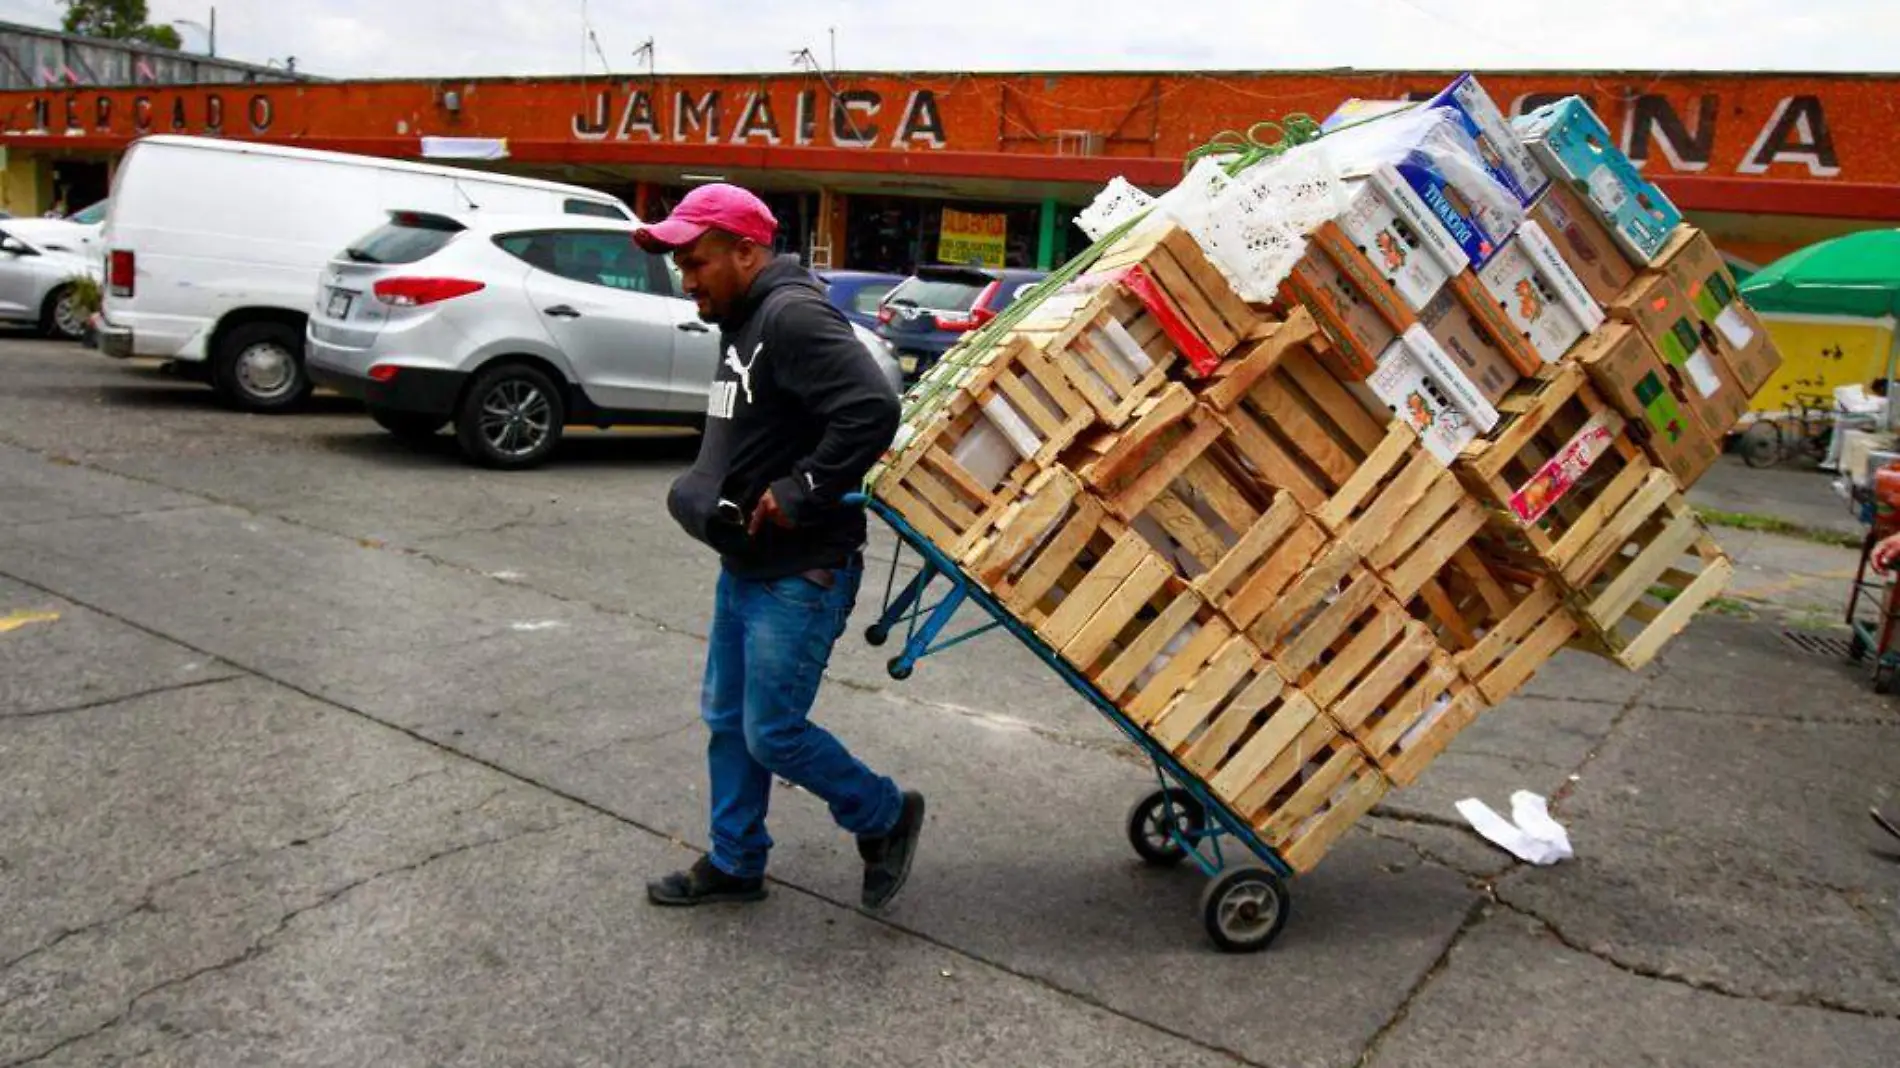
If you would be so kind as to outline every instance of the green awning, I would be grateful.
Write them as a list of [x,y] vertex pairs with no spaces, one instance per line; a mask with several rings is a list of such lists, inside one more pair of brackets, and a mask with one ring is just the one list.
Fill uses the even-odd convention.
[[1860,232],[1825,241],[1797,251],[1763,268],[1738,287],[1743,297],[1758,312],[1855,316],[1865,318],[1900,317],[1900,230],[1888,229]]

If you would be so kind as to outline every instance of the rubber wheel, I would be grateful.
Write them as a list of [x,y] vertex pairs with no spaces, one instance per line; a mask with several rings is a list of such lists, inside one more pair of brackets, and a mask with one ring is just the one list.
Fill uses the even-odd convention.
[[889,631],[877,625],[871,625],[865,630],[864,637],[867,644],[873,647],[880,647],[886,644],[889,638]]
[[902,681],[909,679],[914,672],[914,665],[904,664],[900,658],[894,658],[887,663],[887,673],[893,680]]
[[418,442],[430,440],[451,420],[446,416],[374,408],[370,408],[368,413],[378,425],[399,439]]
[[1781,444],[1780,431],[1774,424],[1758,422],[1745,430],[1740,436],[1738,445],[1747,466],[1758,469],[1771,467],[1778,463],[1781,455]]
[[282,413],[301,407],[314,389],[303,367],[304,342],[299,330],[283,323],[261,322],[238,326],[224,335],[211,359],[211,379],[214,389],[227,404],[244,411],[263,413]]
[[1169,867],[1177,865],[1187,857],[1187,850],[1168,834],[1169,803],[1173,806],[1173,830],[1189,837],[1197,836],[1206,826],[1206,813],[1202,804],[1184,789],[1169,788],[1155,790],[1137,802],[1128,813],[1126,827],[1129,842],[1142,861],[1150,866]]
[[1271,872],[1257,868],[1239,868],[1228,870],[1208,884],[1202,899],[1203,923],[1210,938],[1221,951],[1233,953],[1250,953],[1266,949],[1282,930],[1290,913],[1290,898],[1282,881]]
[[88,317],[79,306],[72,285],[61,285],[49,293],[43,305],[39,331],[46,337],[58,340],[79,341],[85,338]]
[[455,418],[456,436],[465,454],[474,462],[494,469],[517,470],[533,467],[543,462],[559,443],[565,423],[565,405],[560,387],[543,372],[525,364],[505,364],[485,369],[477,375],[464,394]]

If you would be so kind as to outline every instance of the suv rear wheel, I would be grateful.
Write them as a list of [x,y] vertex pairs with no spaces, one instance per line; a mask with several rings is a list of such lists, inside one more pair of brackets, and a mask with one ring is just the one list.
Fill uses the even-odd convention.
[[523,364],[502,364],[480,371],[464,394],[455,418],[457,438],[465,454],[480,465],[500,469],[522,469],[538,465],[551,453],[561,437],[566,416],[564,400],[558,385],[539,369]]
[[241,325],[227,332],[212,357],[212,383],[222,399],[241,410],[264,413],[286,412],[300,406],[309,396],[313,387],[303,368],[303,338],[296,329],[284,323],[262,322]]

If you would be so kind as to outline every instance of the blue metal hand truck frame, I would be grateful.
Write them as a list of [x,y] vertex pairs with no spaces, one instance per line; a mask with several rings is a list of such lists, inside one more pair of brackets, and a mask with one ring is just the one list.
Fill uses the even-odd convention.
[[[1126,829],[1131,845],[1145,863],[1166,868],[1191,858],[1211,880],[1201,898],[1202,921],[1212,942],[1226,952],[1249,952],[1265,949],[1279,933],[1290,914],[1291,898],[1286,884],[1295,872],[1268,843],[1099,690],[898,514],[879,501],[860,494],[847,498],[880,518],[898,537],[877,621],[865,630],[868,643],[881,647],[902,627],[903,645],[886,667],[891,678],[909,679],[920,661],[1000,628],[1011,633],[1140,748],[1154,766],[1158,788],[1138,801],[1129,814]],[[991,620],[945,638],[944,633],[967,602],[979,606]],[[1229,867],[1222,840],[1231,838],[1253,853],[1260,864]],[[896,580],[906,545],[921,559],[919,572],[899,588]],[[934,587],[943,589],[936,601],[925,604]]]

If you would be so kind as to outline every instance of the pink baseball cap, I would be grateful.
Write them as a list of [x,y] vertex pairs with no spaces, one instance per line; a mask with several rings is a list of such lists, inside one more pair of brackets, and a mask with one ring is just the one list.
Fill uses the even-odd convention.
[[634,231],[635,240],[649,252],[662,253],[690,244],[711,229],[718,229],[768,247],[772,245],[778,222],[763,201],[745,189],[726,183],[701,185],[689,192],[663,221]]

